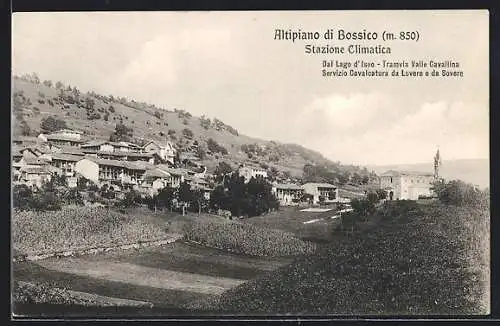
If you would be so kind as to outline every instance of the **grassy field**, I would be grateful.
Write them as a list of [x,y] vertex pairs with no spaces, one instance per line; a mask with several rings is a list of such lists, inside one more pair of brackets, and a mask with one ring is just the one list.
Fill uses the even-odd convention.
[[[270,229],[276,229],[292,233],[301,239],[317,243],[323,243],[332,241],[335,239],[331,231],[340,221],[337,219],[329,219],[335,214],[335,210],[324,212],[300,212],[301,208],[295,207],[281,207],[279,211],[273,212],[265,215],[243,219],[240,221],[243,223]],[[320,219],[316,222],[307,224],[303,223],[315,219]]]
[[225,292],[215,306],[211,301],[205,308],[219,310],[226,313],[261,314],[287,314],[382,315],[454,315],[487,314],[489,310],[489,213],[469,208],[448,207],[437,203],[422,205],[401,203],[390,203],[377,214],[378,226],[352,236],[346,236],[333,243],[324,246],[313,255],[301,258],[274,273],[265,275]]

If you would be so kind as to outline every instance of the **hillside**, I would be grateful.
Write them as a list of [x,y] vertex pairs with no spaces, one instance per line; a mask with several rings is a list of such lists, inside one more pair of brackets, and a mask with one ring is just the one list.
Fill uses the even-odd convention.
[[215,118],[196,117],[181,109],[173,108],[167,109],[129,99],[97,94],[93,92],[81,93],[77,88],[50,81],[42,81],[34,74],[21,77],[15,76],[13,80],[13,117],[14,135],[38,135],[41,131],[40,125],[43,119],[52,116],[63,119],[68,127],[84,131],[87,139],[108,139],[117,124],[121,123],[133,129],[133,140],[139,143],[145,140],[172,141],[182,153],[190,152],[202,157],[201,163],[207,166],[210,172],[221,161],[227,161],[235,166],[241,163],[252,163],[275,169],[279,172],[295,177],[300,177],[306,164],[321,166],[336,173],[342,173],[344,177],[356,174],[363,176],[368,175],[368,171],[352,165],[342,165],[338,162],[332,162],[316,152],[294,144],[284,144],[272,141],[267,141],[240,134],[236,129]]
[[[489,172],[489,160],[485,159],[461,159],[459,160],[444,160],[440,169],[440,173],[442,177],[448,180],[459,179],[485,188],[489,186],[490,181]],[[433,172],[433,166],[431,161],[428,163],[408,164],[377,166],[369,166],[368,168],[379,174],[391,169],[398,170],[406,170],[426,172]]]

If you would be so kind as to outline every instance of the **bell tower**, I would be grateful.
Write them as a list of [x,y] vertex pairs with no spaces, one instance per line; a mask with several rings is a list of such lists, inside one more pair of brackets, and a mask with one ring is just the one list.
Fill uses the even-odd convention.
[[435,180],[439,180],[440,179],[439,174],[439,169],[442,163],[440,153],[438,148],[436,153],[434,157],[434,176]]

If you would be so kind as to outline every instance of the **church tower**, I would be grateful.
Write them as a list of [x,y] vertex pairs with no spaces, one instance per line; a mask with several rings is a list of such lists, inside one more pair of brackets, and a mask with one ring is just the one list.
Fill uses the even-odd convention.
[[439,180],[440,179],[439,174],[439,169],[442,163],[440,153],[438,148],[437,151],[434,157],[434,176],[435,180]]

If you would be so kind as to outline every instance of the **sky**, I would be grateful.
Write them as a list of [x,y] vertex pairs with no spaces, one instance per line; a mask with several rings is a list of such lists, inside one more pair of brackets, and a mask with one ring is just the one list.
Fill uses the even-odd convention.
[[[169,109],[181,108],[198,116],[216,117],[248,136],[289,143],[296,143],[318,151],[330,159],[348,164],[375,165],[430,162],[438,147],[444,159],[489,158],[489,43],[487,11],[394,11],[290,12],[150,12],[14,13],[12,21],[12,71],[17,74],[36,72],[42,78],[76,86],[83,91],[94,91],[146,102]],[[379,62],[383,60],[392,61],[430,60],[459,62],[464,74],[463,78],[393,78],[323,77],[321,73],[323,60],[353,61],[360,60]],[[274,40],[275,28],[323,32],[330,29],[350,31],[418,31],[419,41],[380,41]],[[391,54],[382,55],[330,54],[305,54],[304,44],[327,45],[382,45],[391,47]]]

